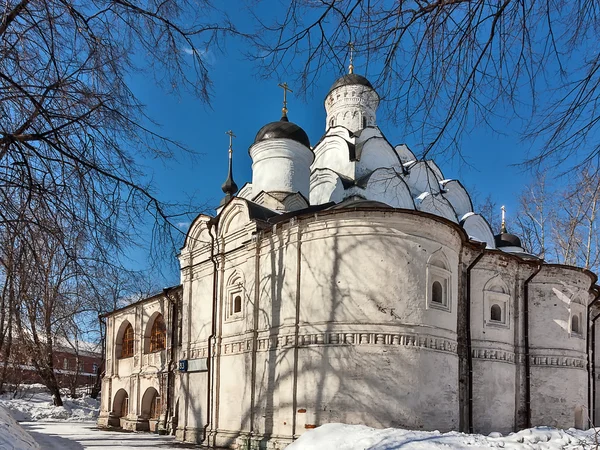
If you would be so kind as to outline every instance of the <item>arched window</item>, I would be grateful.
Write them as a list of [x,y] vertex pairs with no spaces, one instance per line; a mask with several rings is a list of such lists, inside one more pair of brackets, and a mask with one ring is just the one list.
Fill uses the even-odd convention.
[[491,306],[490,313],[490,319],[491,321],[502,322],[502,312],[501,308],[498,304],[494,304]]
[[240,295],[236,295],[234,299],[233,309],[233,313],[240,313],[242,309],[242,300]]
[[443,304],[444,303],[443,294],[443,288],[440,282],[438,281],[434,281],[432,285],[432,301],[439,304]]
[[150,343],[149,352],[156,352],[162,350],[166,348],[166,326],[162,315],[160,313],[155,319],[151,330],[150,339]]
[[332,119],[331,117],[330,124],[331,127],[335,126],[335,117],[333,117]]
[[438,251],[431,255],[427,262],[427,295],[426,293],[428,307],[450,311],[451,309],[450,293],[451,289],[451,274],[447,260],[442,252]]
[[579,334],[580,332],[580,328],[579,319],[578,315],[573,315],[571,321],[571,332],[574,333]]
[[244,275],[238,272],[234,272],[228,277],[226,292],[227,297],[225,320],[239,320],[243,318],[243,309],[244,305],[243,301],[244,295]]
[[122,341],[121,354],[122,358],[132,357],[134,352],[134,331],[132,325],[128,324],[124,332]]
[[362,119],[362,126],[364,129],[367,125],[367,120],[366,116],[363,116]]

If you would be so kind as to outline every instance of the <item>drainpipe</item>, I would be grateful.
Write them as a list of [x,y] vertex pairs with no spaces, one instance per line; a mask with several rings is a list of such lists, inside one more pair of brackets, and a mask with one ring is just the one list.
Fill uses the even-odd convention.
[[211,398],[212,390],[211,386],[212,382],[212,341],[214,340],[216,333],[216,321],[218,294],[218,281],[217,277],[218,271],[218,264],[217,260],[218,254],[215,253],[215,236],[217,232],[217,223],[215,222],[210,223],[215,234],[209,232],[211,239],[211,260],[213,264],[213,281],[212,304],[211,333],[208,338],[207,343],[208,346],[207,351],[207,408],[206,423],[203,429],[201,444],[203,444],[207,438],[207,432],[209,425],[210,427],[212,412],[212,403]]
[[173,417],[172,395],[173,391],[175,363],[176,337],[178,317],[177,304],[177,299],[174,299],[168,294],[169,288],[163,289],[163,293],[171,305],[171,339],[170,358],[168,363],[167,384],[165,404],[167,405],[167,411],[164,417],[163,424],[163,429],[166,430],[169,417]]
[[[595,392],[596,382],[595,365],[594,361],[595,357],[595,349],[596,333],[595,331],[596,321],[600,316],[599,312],[591,321],[591,326],[588,325],[587,330],[587,337],[586,341],[587,345],[588,375],[588,419],[592,421],[591,425],[595,427],[595,405],[592,410],[592,405],[595,404]],[[594,287],[593,289],[596,295],[593,301],[588,305],[587,312],[588,322],[590,319],[591,308],[600,300],[600,288]]]
[[473,371],[472,350],[471,327],[471,271],[484,255],[483,250],[466,269],[466,306],[465,317],[467,324],[466,330],[467,352],[468,382],[468,411],[469,433],[473,433]]
[[525,364],[525,376],[526,380],[525,385],[526,428],[531,428],[531,378],[530,357],[529,334],[529,293],[528,286],[530,282],[542,269],[542,264],[539,264],[534,272],[524,281],[524,308],[523,312],[524,326],[524,334],[523,338],[524,342]]

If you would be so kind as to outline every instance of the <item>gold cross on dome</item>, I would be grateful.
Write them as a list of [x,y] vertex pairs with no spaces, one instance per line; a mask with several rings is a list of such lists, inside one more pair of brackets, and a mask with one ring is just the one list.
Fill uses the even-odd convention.
[[506,210],[504,205],[502,205],[501,208],[502,217],[501,228],[501,233],[506,233],[506,227],[505,216],[505,212]]
[[231,131],[233,130],[230,130],[225,133],[226,134],[229,136],[229,152],[230,156],[232,152],[232,139],[236,137],[236,135]]
[[284,95],[282,112],[284,116],[288,113],[287,107],[287,93],[288,91],[293,93],[293,92],[289,87],[286,82],[282,83],[279,83],[278,86],[282,88],[284,92]]
[[352,74],[353,72],[354,67],[353,64],[353,53],[355,49],[354,44],[353,42],[348,42],[349,52],[350,50],[350,56],[349,73]]

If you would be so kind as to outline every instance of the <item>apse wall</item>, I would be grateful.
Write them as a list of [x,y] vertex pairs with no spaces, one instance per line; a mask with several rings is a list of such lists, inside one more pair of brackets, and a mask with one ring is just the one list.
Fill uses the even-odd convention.
[[471,342],[473,372],[472,376],[473,390],[473,430],[485,434],[495,431],[506,433],[513,431],[517,420],[516,412],[523,381],[518,364],[519,358],[517,351],[521,347],[515,337],[521,336],[520,323],[521,314],[519,306],[522,297],[518,281],[519,273],[519,266],[516,259],[500,252],[489,252],[476,264],[471,273],[470,295]]
[[588,384],[586,342],[587,325],[587,306],[589,299],[589,288],[592,277],[591,273],[574,267],[551,265],[543,265],[539,274],[531,280],[530,303],[531,391],[531,418],[533,426],[542,425],[564,428],[575,427],[581,428],[587,424],[587,388]]
[[[302,255],[299,322],[300,329],[298,399],[299,407],[307,410],[302,419],[310,426],[331,422],[361,423],[376,427],[390,426],[448,430],[458,427],[456,316],[458,251],[462,243],[458,232],[447,225],[417,214],[365,211],[341,212],[307,223],[302,233]],[[447,300],[437,306],[432,303],[430,285],[438,275],[447,282]]]

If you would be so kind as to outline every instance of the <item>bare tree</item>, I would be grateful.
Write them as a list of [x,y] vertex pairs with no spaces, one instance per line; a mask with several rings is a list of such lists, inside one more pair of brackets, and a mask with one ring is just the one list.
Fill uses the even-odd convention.
[[523,136],[542,139],[541,150],[529,154],[527,161],[533,166],[550,160],[571,166],[583,160],[597,162],[600,146],[597,136],[600,93],[600,53],[594,44],[600,27],[600,9],[594,0],[550,2],[546,1],[504,0],[495,1],[473,0],[386,1],[382,0],[290,0],[288,10],[273,23],[265,23],[257,17],[263,29],[256,40],[255,58],[263,65],[265,74],[279,73],[296,74],[302,87],[309,89],[325,70],[344,72],[348,57],[348,42],[353,42],[363,73],[369,74],[385,101],[389,118],[421,139],[424,157],[432,153],[445,151],[460,152],[460,137],[475,124],[487,124],[493,128],[494,120],[505,116],[523,119]]
[[160,201],[138,163],[143,158],[171,158],[192,151],[174,140],[156,133],[154,124],[130,87],[131,73],[140,72],[153,76],[158,84],[173,94],[190,94],[206,105],[211,97],[211,83],[204,53],[219,50],[224,36],[241,36],[226,16],[207,0],[192,3],[186,0],[142,1],[112,0],[102,3],[85,0],[76,3],[62,0],[6,0],[0,13],[0,289],[0,349],[6,374],[13,338],[28,345],[38,372],[60,404],[60,397],[52,360],[54,342],[61,323],[77,320],[81,328],[90,324],[85,318],[94,315],[93,323],[97,325],[98,313],[114,307],[114,302],[91,300],[92,277],[109,267],[121,268],[120,258],[142,227],[152,224],[154,261],[160,261],[160,249],[171,255],[182,237],[173,217],[199,212],[200,207],[185,208]]
[[514,232],[520,236],[524,249],[528,252],[544,259],[548,257],[548,251],[554,247],[547,242],[550,230],[552,230],[557,219],[556,210],[556,205],[553,199],[553,194],[549,189],[546,182],[547,174],[545,171],[534,175],[534,181],[525,188],[519,199],[519,209],[516,215],[515,226]]
[[600,176],[585,168],[573,180],[561,194],[558,203],[557,220],[554,229],[556,250],[560,261],[569,264],[575,264],[595,271],[599,269],[600,251],[598,233],[598,210],[600,198]]
[[96,239],[100,249],[115,248],[140,221],[152,219],[157,223],[156,234],[176,229],[169,219],[181,212],[158,200],[149,184],[144,182],[137,162],[140,157],[169,158],[186,149],[177,142],[151,131],[152,122],[128,85],[128,73],[140,70],[154,75],[159,83],[173,92],[189,91],[205,104],[209,101],[211,84],[203,54],[208,49],[216,49],[226,34],[239,34],[224,14],[219,13],[207,0],[192,3],[185,0],[147,1],[139,3],[117,0],[100,4],[87,0],[75,3],[58,0],[8,0],[0,17],[0,188],[0,226],[16,231],[22,222],[35,227],[36,219],[28,207],[34,199],[63,220],[87,227],[89,236]]
[[491,195],[489,195],[485,198],[483,202],[479,202],[479,196],[474,194],[473,198],[473,202],[475,205],[474,210],[476,211],[484,217],[492,229],[493,233],[499,233],[501,228],[500,211],[501,211],[500,207],[493,199]]

